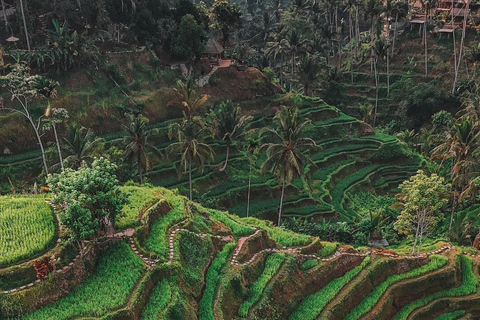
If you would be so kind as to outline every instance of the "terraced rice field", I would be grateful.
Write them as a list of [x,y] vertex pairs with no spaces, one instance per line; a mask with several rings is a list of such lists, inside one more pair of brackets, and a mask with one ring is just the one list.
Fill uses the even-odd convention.
[[41,254],[53,246],[56,240],[56,221],[51,208],[45,201],[45,197],[41,196],[30,196],[26,197],[18,196],[5,196],[0,198],[0,267],[32,258]]

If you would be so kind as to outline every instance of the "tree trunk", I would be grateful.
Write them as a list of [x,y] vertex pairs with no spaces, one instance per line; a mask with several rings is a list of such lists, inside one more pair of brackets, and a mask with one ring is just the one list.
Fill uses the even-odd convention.
[[246,216],[249,217],[250,203],[251,185],[251,179],[252,165],[250,162],[249,177],[248,187],[247,200],[247,209]]
[[5,21],[4,20],[5,24],[5,31],[7,34],[8,22],[6,12],[5,4],[4,0],[1,0],[1,4],[3,12],[3,17]]
[[398,12],[397,10],[395,22],[394,33],[392,48],[392,58],[393,56],[394,51],[395,47],[395,43],[397,34],[398,16]]
[[375,57],[374,62],[374,68],[375,84],[376,88],[375,107],[375,112],[374,117],[373,128],[375,128],[376,124],[377,115],[378,107],[378,83],[377,64],[377,60]]
[[138,159],[137,164],[138,172],[139,174],[140,184],[143,184],[143,179],[142,170],[141,163],[140,159]]
[[229,157],[230,144],[228,143],[227,142],[226,153],[226,159],[224,165],[219,171],[223,172],[226,168],[228,163]]
[[387,56],[386,55],[387,63],[386,69],[387,75],[387,97],[389,97],[390,89],[390,81],[389,77],[390,73],[389,66],[389,56],[390,54],[387,48],[386,52]]
[[63,157],[62,156],[60,145],[58,138],[58,134],[57,133],[55,124],[53,118],[51,120],[54,133],[59,157],[61,168],[62,171],[64,171]]
[[467,1],[464,13],[464,18],[462,32],[461,42],[459,52],[458,62],[455,68],[455,74],[454,78],[452,94],[455,92],[455,89],[461,62],[462,58],[464,41],[465,37],[466,29],[467,11],[469,10],[469,1]]
[[46,160],[45,152],[41,138],[38,129],[34,123],[33,120],[29,114],[27,117],[31,124],[35,132],[39,145],[41,149],[42,156],[45,172],[46,174],[50,173],[48,171],[48,168]]
[[[429,76],[428,75],[428,60],[427,43],[427,9],[425,15],[424,33],[424,37],[425,55],[425,77]],[[428,6],[427,7],[428,9]]]
[[449,226],[449,233],[451,232],[453,221],[455,211],[456,207],[456,201],[457,203],[455,192],[454,194],[452,206],[450,221]]
[[281,196],[280,203],[279,211],[278,216],[278,226],[282,225],[281,224],[281,218],[283,203],[285,187],[285,179],[283,179],[282,184]]
[[25,35],[27,44],[27,48],[30,52],[31,49],[30,46],[30,42],[28,34],[28,30],[27,26],[26,19],[24,11],[23,0],[18,0],[20,1],[20,5],[21,11],[24,27]]
[[417,242],[418,236],[419,235],[420,223],[419,217],[418,216],[417,225],[414,241],[412,252],[412,255],[415,254]]
[[192,181],[192,165],[190,160],[189,165],[189,198],[191,202],[193,199]]

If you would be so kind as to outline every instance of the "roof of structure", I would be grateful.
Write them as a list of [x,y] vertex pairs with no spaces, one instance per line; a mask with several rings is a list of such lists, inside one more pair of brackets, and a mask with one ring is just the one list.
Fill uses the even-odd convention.
[[204,51],[205,54],[221,54],[224,50],[223,46],[219,44],[216,40],[210,38],[206,44]]

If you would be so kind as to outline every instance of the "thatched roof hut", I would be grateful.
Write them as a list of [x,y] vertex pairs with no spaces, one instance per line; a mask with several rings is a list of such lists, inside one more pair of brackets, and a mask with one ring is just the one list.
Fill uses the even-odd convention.
[[216,40],[212,39],[209,39],[205,46],[204,53],[204,54],[211,55],[217,55],[221,54],[224,50],[223,46],[219,44]]

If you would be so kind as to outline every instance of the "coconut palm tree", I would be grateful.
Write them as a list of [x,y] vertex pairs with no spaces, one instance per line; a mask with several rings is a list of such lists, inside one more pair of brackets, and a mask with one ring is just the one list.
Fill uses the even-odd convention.
[[198,116],[189,117],[184,111],[184,116],[180,121],[175,123],[170,127],[168,135],[170,139],[176,138],[176,141],[167,147],[167,156],[174,153],[180,155],[180,164],[178,170],[183,173],[188,172],[189,178],[189,199],[193,200],[192,175],[192,164],[195,163],[198,171],[203,171],[205,164],[214,160],[214,151],[209,145],[203,142],[203,137],[209,130],[202,118]]
[[248,137],[244,143],[244,147],[247,159],[249,163],[249,175],[248,184],[247,201],[247,205],[246,216],[249,217],[250,209],[251,187],[252,175],[252,171],[253,167],[256,163],[256,155],[258,154],[259,148],[260,147],[259,140],[251,137]]
[[278,224],[280,227],[285,188],[292,180],[298,177],[305,178],[304,165],[308,162],[312,163],[310,159],[302,153],[316,146],[314,140],[304,136],[304,130],[311,121],[301,119],[298,108],[292,108],[282,107],[276,114],[274,118],[274,128],[265,128],[261,131],[260,135],[262,139],[268,141],[261,146],[261,150],[266,150],[267,158],[260,168],[263,173],[270,172],[277,176],[281,185],[281,194],[278,218]]
[[141,115],[133,116],[129,115],[130,124],[127,126],[123,126],[126,131],[126,135],[123,140],[125,147],[125,151],[124,155],[126,160],[137,165],[140,183],[143,184],[143,172],[147,173],[150,168],[151,170],[152,163],[149,151],[153,152],[156,156],[161,156],[160,151],[147,141],[150,133],[146,128],[146,124],[148,123],[148,119],[147,119]]
[[249,121],[252,119],[253,116],[241,115],[241,109],[238,104],[234,105],[231,101],[227,101],[218,105],[216,109],[211,111],[210,115],[212,123],[214,134],[226,144],[226,158],[223,167],[219,170],[223,172],[226,168],[228,163],[230,148],[235,142],[245,134],[244,130]]
[[184,114],[190,118],[194,116],[195,112],[201,107],[203,106],[208,99],[208,95],[202,94],[198,94],[196,90],[196,86],[195,81],[191,76],[186,81],[178,80],[177,83],[177,87],[175,90],[179,96],[179,102],[182,108],[183,108]]
[[318,80],[321,67],[320,63],[314,57],[307,53],[300,62],[299,68],[298,70],[300,82],[304,88],[304,94],[307,95],[309,94],[309,89],[311,84],[315,85],[316,81]]
[[[471,156],[477,152],[479,143],[478,142],[479,133],[474,121],[473,121],[468,117],[461,119],[453,126],[452,130],[444,132],[441,139],[445,141],[431,151],[433,159],[441,159],[442,165],[446,159],[452,159],[453,161],[451,172],[453,182],[452,187],[455,185],[461,189],[460,194],[464,191],[469,182],[469,178],[471,178],[471,169],[477,165],[477,161]],[[451,229],[455,210],[457,195],[458,194],[457,190],[453,190],[454,199],[453,200],[452,210],[449,229]]]
[[379,59],[387,58],[387,87],[389,87],[389,68],[388,53],[389,45],[387,40],[383,36],[376,39],[373,43],[372,47],[374,71],[376,89],[375,110],[373,125],[375,128],[378,109],[378,98],[379,84],[378,67],[378,63]]
[[83,161],[93,161],[94,153],[102,146],[103,139],[96,137],[91,129],[88,129],[84,127],[80,127],[74,124],[67,128],[67,134],[63,141],[62,148],[64,157],[64,162],[65,166],[78,169]]
[[279,34],[274,34],[274,41],[270,42],[267,42],[266,47],[266,54],[269,56],[273,56],[273,60],[280,56],[280,82],[283,86],[284,80],[284,66],[285,56],[290,50],[290,46],[287,40]]

